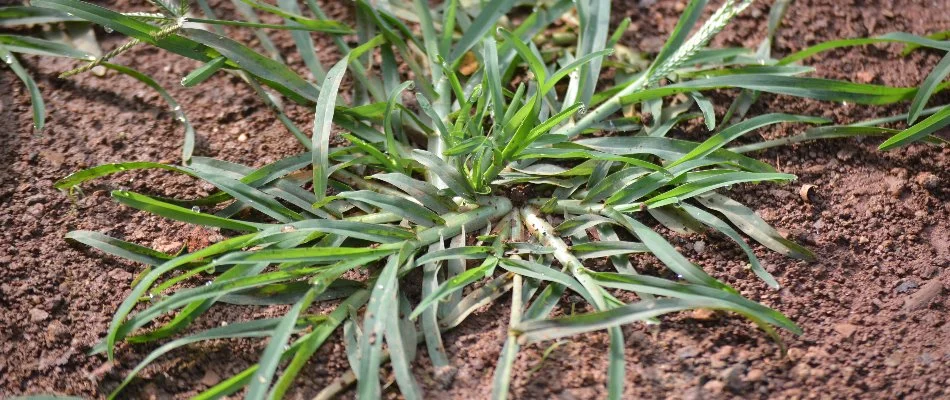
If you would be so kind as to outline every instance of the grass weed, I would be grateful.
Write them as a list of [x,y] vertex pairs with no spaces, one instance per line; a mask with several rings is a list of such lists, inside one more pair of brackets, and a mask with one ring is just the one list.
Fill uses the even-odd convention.
[[[707,0],[690,0],[664,47],[646,63],[618,42],[630,21],[609,30],[610,0],[555,0],[537,3],[512,0],[491,0],[476,4],[451,0],[433,7],[426,1],[355,1],[357,27],[330,20],[316,2],[235,0],[236,9],[246,20],[220,20],[204,0],[195,2],[204,17],[194,17],[188,4],[151,0],[158,13],[121,13],[78,0],[33,0],[32,6],[0,8],[2,26],[85,20],[130,37],[128,43],[99,58],[58,42],[19,35],[0,35],[0,55],[31,91],[36,129],[42,129],[45,113],[38,89],[13,53],[71,57],[87,63],[63,75],[67,77],[101,65],[134,77],[162,93],[186,128],[182,165],[134,162],[107,164],[76,172],[55,184],[67,192],[90,180],[135,169],[163,169],[210,182],[220,191],[203,198],[181,199],[117,190],[111,196],[127,206],[172,219],[222,230],[229,238],[188,254],[167,254],[90,231],[72,231],[67,238],[149,266],[118,309],[101,344],[92,351],[114,358],[117,343],[163,343],[133,369],[111,396],[115,399],[144,367],[169,351],[201,341],[232,338],[269,338],[258,363],[202,392],[196,399],[215,398],[242,390],[249,399],[282,398],[306,364],[335,330],[342,329],[351,371],[317,397],[325,399],[355,382],[359,398],[381,397],[381,364],[389,362],[400,393],[408,399],[424,397],[411,368],[419,342],[423,342],[440,382],[450,382],[452,367],[440,337],[482,306],[509,294],[512,300],[509,332],[495,368],[492,398],[506,399],[519,347],[596,330],[609,332],[608,397],[621,399],[625,382],[623,325],[636,322],[657,323],[662,315],[692,309],[726,310],[746,317],[781,344],[777,328],[800,334],[802,329],[779,312],[748,299],[682,255],[643,218],[651,218],[675,233],[714,231],[737,243],[748,257],[750,272],[772,289],[780,284],[759,262],[747,239],[788,257],[814,259],[812,252],[782,236],[749,208],[729,197],[727,188],[742,183],[787,182],[796,178],[742,153],[803,141],[854,136],[885,136],[884,151],[918,141],[941,143],[933,133],[950,124],[950,105],[926,108],[931,96],[947,86],[950,55],[945,56],[918,88],[899,88],[806,77],[812,69],[795,63],[829,49],[885,42],[949,52],[945,36],[921,37],[902,33],[826,42],[776,60],[770,44],[790,1],[777,1],[770,13],[767,38],[758,49],[708,48],[708,42],[753,0],[727,0],[703,22]],[[194,132],[177,103],[149,77],[108,60],[138,44],[154,46],[204,63],[181,80],[184,86],[196,86],[217,72],[243,76],[306,151],[258,168],[192,155]],[[848,125],[832,125],[824,118],[775,113],[747,118],[746,113],[762,92],[862,105],[912,102],[907,114]],[[239,321],[196,333],[188,326],[212,306],[222,304],[289,305],[279,318]],[[310,76],[302,77],[289,68],[266,33],[274,29],[289,30]],[[801,135],[743,145],[732,142],[757,129],[780,123],[811,124]],[[314,122],[309,136],[283,113],[280,97],[314,108]],[[673,126],[700,117],[711,134],[700,143],[666,137]],[[314,53],[313,33],[330,35],[343,58],[326,70]],[[265,55],[224,35],[221,25],[255,30]],[[552,310],[569,293],[584,299],[592,311],[552,318]],[[741,89],[725,115],[718,119],[706,90]],[[670,272],[657,277],[638,274],[629,257],[650,254]],[[421,268],[421,293],[406,291],[406,278]],[[332,127],[343,129],[346,145],[331,146]],[[336,305],[327,315],[310,313],[317,301]],[[615,83],[606,87],[600,76],[607,66],[615,71]],[[346,97],[338,92],[346,75],[357,83]],[[281,17],[283,24],[261,24],[258,12]],[[363,44],[352,49],[340,36],[355,32]],[[547,35],[560,18],[571,22],[571,28]],[[639,300],[628,304],[615,296],[620,291],[635,293]],[[902,131],[881,126],[899,120],[909,125]],[[205,279],[208,284],[183,288],[178,283]],[[414,79],[403,81],[402,64]],[[513,202],[515,190],[529,194]],[[353,270],[366,271],[354,281]]]

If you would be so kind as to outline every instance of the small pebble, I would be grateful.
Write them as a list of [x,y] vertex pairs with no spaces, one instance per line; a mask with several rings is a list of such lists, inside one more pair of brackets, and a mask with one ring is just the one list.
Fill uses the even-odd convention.
[[41,322],[49,318],[49,313],[41,309],[37,308],[32,308],[29,312],[32,322],[36,323]]

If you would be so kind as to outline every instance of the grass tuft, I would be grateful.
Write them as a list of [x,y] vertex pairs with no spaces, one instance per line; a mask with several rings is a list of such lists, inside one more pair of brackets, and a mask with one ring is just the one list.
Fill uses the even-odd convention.
[[[945,57],[919,88],[897,88],[807,77],[811,69],[793,63],[834,48],[890,41],[947,53],[950,47],[944,36],[925,38],[901,33],[823,43],[776,60],[769,46],[789,2],[779,0],[769,18],[769,35],[758,49],[711,49],[707,43],[753,0],[727,0],[700,25],[708,1],[691,0],[662,50],[641,68],[621,39],[629,20],[610,31],[610,0],[556,0],[526,11],[514,0],[426,2],[355,2],[359,47],[350,48],[342,37],[355,29],[327,18],[316,2],[277,1],[277,6],[255,0],[235,2],[246,21],[220,20],[204,0],[197,1],[204,18],[190,15],[187,2],[150,1],[158,13],[121,13],[79,0],[34,0],[31,7],[0,7],[0,26],[84,20],[129,36],[128,43],[98,59],[61,43],[14,35],[0,35],[0,55],[31,91],[36,129],[43,129],[45,112],[38,88],[16,59],[14,53],[69,57],[87,63],[62,75],[77,75],[100,65],[134,77],[162,94],[186,128],[182,166],[137,162],[109,164],[76,172],[55,184],[68,192],[91,180],[135,169],[163,169],[212,183],[219,191],[199,199],[164,198],[142,193],[113,191],[113,199],[135,209],[223,231],[230,238],[190,253],[166,254],[93,232],[73,231],[66,238],[149,266],[115,314],[102,343],[94,349],[115,360],[118,343],[164,343],[138,364],[110,397],[115,399],[144,367],[170,350],[202,341],[244,337],[270,338],[258,363],[196,396],[213,399],[244,389],[248,399],[281,398],[291,389],[299,372],[341,325],[352,370],[318,395],[326,399],[355,382],[359,398],[381,397],[380,368],[390,362],[399,391],[406,399],[425,396],[411,369],[419,340],[425,342],[439,382],[450,385],[453,372],[440,335],[501,296],[512,296],[510,326],[495,372],[491,398],[507,398],[519,347],[601,329],[609,332],[608,398],[621,399],[626,381],[622,324],[659,321],[666,314],[701,308],[730,311],[746,317],[781,345],[777,328],[799,335],[802,329],[778,311],[756,303],[687,258],[650,225],[656,223],[678,233],[714,231],[736,242],[746,255],[753,275],[775,290],[781,283],[761,265],[749,240],[789,257],[810,260],[816,255],[783,237],[750,209],[728,195],[732,185],[788,182],[796,178],[741,153],[807,140],[860,136],[890,136],[880,148],[886,150],[916,142],[941,143],[932,133],[950,124],[950,105],[927,107],[932,95],[946,88],[950,56]],[[154,46],[204,63],[181,80],[184,87],[198,86],[216,73],[242,76],[300,143],[305,152],[258,168],[191,155],[195,134],[179,105],[149,77],[107,61],[135,45]],[[744,115],[762,92],[859,104],[890,104],[912,100],[908,114],[841,126],[808,115],[768,114],[748,118]],[[191,333],[190,323],[216,304],[292,305],[280,318],[229,323],[224,327]],[[736,140],[760,128],[778,123],[815,125],[798,136],[730,147]],[[266,34],[273,29],[289,30],[310,76],[296,75]],[[281,103],[268,89],[315,110],[311,136],[283,114]],[[344,57],[326,72],[314,53],[313,34],[330,35]],[[666,137],[677,124],[702,117],[711,135],[701,143]],[[561,298],[570,293],[584,299],[594,311],[557,318],[549,317]],[[720,89],[743,90],[718,122],[712,98],[702,92]],[[224,35],[221,26],[252,29],[267,55]],[[640,275],[629,259],[651,255],[669,270],[660,276]],[[597,91],[604,67],[616,68],[617,83]],[[337,302],[328,315],[309,314],[316,302]],[[174,289],[197,275],[211,278],[207,285]],[[346,75],[357,83],[348,97],[338,92]],[[333,127],[344,131],[345,144],[330,146]],[[629,304],[615,297],[619,290],[634,293],[640,300]],[[568,30],[546,38],[558,19],[566,22]],[[422,268],[421,294],[406,289],[416,286],[414,269]],[[366,272],[361,282],[341,278],[354,269]],[[902,131],[880,126],[902,120],[913,125]],[[514,27],[506,16],[517,11],[521,23]],[[263,13],[282,23],[260,23]],[[549,221],[554,216],[565,221],[555,228]],[[635,109],[654,117],[641,121]]]

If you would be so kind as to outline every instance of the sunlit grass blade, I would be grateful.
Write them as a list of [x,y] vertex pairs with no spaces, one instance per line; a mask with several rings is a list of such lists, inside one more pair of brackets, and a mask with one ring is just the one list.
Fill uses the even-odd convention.
[[[293,31],[291,35],[300,55],[315,81],[324,81],[326,72],[317,55],[313,42],[309,33],[301,31]],[[279,0],[277,4],[279,8],[293,14],[300,14],[300,9],[296,0]],[[349,28],[344,26],[348,32],[335,32],[344,34],[353,32]],[[297,25],[302,26],[298,22],[290,21],[288,25]],[[328,22],[343,25],[335,21],[329,21],[323,20],[324,23]]]
[[336,21],[324,20],[317,20],[308,18],[291,11],[286,11],[282,8],[254,0],[239,0],[252,7],[280,16],[289,21],[294,22],[312,29],[316,31],[320,31],[344,34],[352,33],[352,30],[345,25]]
[[686,155],[667,166],[668,168],[697,158],[703,157],[724,146],[733,140],[747,133],[765,126],[779,123],[796,122],[819,124],[830,122],[829,120],[822,118],[785,114],[764,114],[766,115],[757,116],[730,126],[711,137],[696,147]]
[[711,191],[720,188],[746,182],[779,181],[790,181],[796,179],[796,175],[775,173],[733,172],[729,173],[719,174],[681,185],[675,188],[651,198],[644,203],[650,207],[653,208],[676,203]]
[[556,282],[576,292],[589,301],[593,298],[586,288],[574,278],[569,275],[547,266],[538,263],[510,258],[501,259],[501,264],[502,268],[519,275],[544,281]]
[[408,319],[405,309],[408,305],[404,295],[399,295],[395,301],[387,301],[383,304],[382,317],[384,321],[384,334],[396,381],[402,396],[408,400],[419,400],[423,398],[422,392],[411,371],[411,364],[414,358],[417,344],[415,327],[412,321]]
[[[696,148],[697,143],[667,138],[645,137],[641,136],[635,137],[625,136],[627,137],[605,137],[575,140],[572,144],[580,146],[610,154],[623,155],[651,154],[670,161],[674,161],[684,156]],[[722,149],[718,149],[708,154],[703,159],[724,164],[737,165],[748,171],[761,172],[775,172],[774,168],[763,162]]]
[[788,330],[793,333],[802,334],[802,329],[795,324],[783,314],[743,297],[738,294],[699,285],[675,282],[660,278],[647,276],[612,273],[604,273],[596,272],[591,274],[594,280],[605,287],[649,293],[660,296],[664,296],[690,300],[705,301],[710,304],[717,303],[726,303],[731,310]]
[[625,255],[633,253],[642,253],[651,251],[644,243],[625,241],[609,241],[602,240],[585,243],[572,245],[570,250],[574,251],[579,259],[586,259],[608,257],[618,255]]
[[918,123],[891,137],[879,146],[879,150],[890,150],[901,147],[922,139],[950,125],[950,106],[945,106],[944,108],[929,117]]
[[281,376],[275,384],[269,397],[279,399],[283,397],[298,374],[312,356],[316,352],[347,318],[349,312],[360,307],[367,302],[370,292],[366,290],[360,290],[351,295],[341,302],[326,318],[323,322],[319,324],[309,333],[304,335],[282,353],[285,359],[290,353],[294,356],[290,363],[286,366]]
[[873,44],[880,43],[902,43],[911,46],[916,46],[937,49],[946,51],[950,51],[950,43],[901,32],[895,32],[875,37],[867,38],[860,38],[844,39],[828,41],[812,46],[791,54],[778,61],[779,65],[784,65],[805,59],[819,53],[838,48]]
[[[735,87],[771,93],[829,101],[841,101],[859,104],[876,105],[895,103],[913,98],[918,89],[892,87],[870,84],[863,84],[824,79],[786,76],[778,76],[766,74],[749,74],[708,78],[678,83],[654,89],[648,89],[622,98],[622,104],[634,104],[642,101],[680,93]],[[942,90],[946,85],[941,85],[936,90]]]
[[460,247],[453,247],[445,249],[430,251],[417,259],[415,265],[418,266],[428,263],[437,262],[445,260],[461,260],[484,259],[490,256],[493,252],[493,248],[488,246],[464,246]]
[[[585,104],[589,103],[597,87],[597,82],[600,78],[602,58],[591,58],[588,63],[586,57],[605,50],[609,30],[611,9],[611,0],[588,0],[576,2],[580,25],[576,55],[577,61],[584,61],[580,64],[578,84],[579,82],[577,100]],[[615,397],[612,389],[610,398]],[[542,89],[542,93],[547,92]]]

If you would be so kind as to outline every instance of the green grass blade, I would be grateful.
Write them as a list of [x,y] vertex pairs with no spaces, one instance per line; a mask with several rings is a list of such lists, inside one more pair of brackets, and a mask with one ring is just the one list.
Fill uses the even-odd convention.
[[553,319],[524,321],[513,328],[517,333],[519,338],[519,343],[526,344],[539,342],[623,325],[639,321],[644,321],[664,314],[698,308],[708,308],[710,304],[699,301],[678,299],[660,299],[656,300],[643,301],[603,311]]
[[720,213],[743,232],[768,248],[787,256],[805,260],[815,260],[815,255],[811,251],[783,237],[751,209],[725,196],[714,193],[710,193],[696,198],[703,206]]
[[762,267],[758,259],[752,249],[738,233],[733,228],[711,213],[687,203],[682,203],[680,206],[690,215],[696,219],[722,233],[737,243],[746,254],[749,260],[752,271],[770,287],[774,289],[779,289],[779,284],[771,274]]
[[528,64],[529,69],[534,75],[535,80],[543,87],[546,83],[548,73],[543,61],[523,42],[509,31],[499,28],[499,32],[504,39],[506,44],[510,44],[521,58]]
[[229,26],[283,30],[287,30],[292,31],[292,35],[300,33],[313,32],[322,32],[334,34],[347,34],[354,33],[352,29],[336,21],[318,21],[305,26],[293,22],[289,22],[285,25],[277,24],[271,24],[256,22],[236,21],[204,18],[186,17],[184,21],[189,22],[213,25]]
[[589,228],[603,224],[610,224],[615,223],[613,220],[596,214],[584,214],[566,220],[556,227],[557,232],[564,236],[574,236],[581,235]]
[[193,87],[205,81],[222,68],[223,68],[227,60],[223,55],[214,59],[194,70],[182,79],[181,84],[185,87]]
[[360,357],[357,374],[358,378],[357,394],[359,398],[373,399],[381,397],[381,391],[379,379],[379,371],[384,331],[384,304],[396,302],[397,276],[399,265],[397,256],[391,256],[377,279],[364,315],[362,334],[359,341]]
[[357,258],[378,259],[394,252],[390,249],[366,247],[301,247],[299,248],[277,249],[268,249],[253,251],[238,251],[229,253],[215,260],[216,265],[251,264],[266,262],[271,263],[298,262],[323,263],[328,263]]
[[559,284],[574,291],[589,301],[592,301],[593,295],[579,282],[573,277],[548,266],[533,262],[509,258],[501,259],[501,267],[506,270],[522,276],[540,280],[554,282]]
[[738,294],[700,285],[680,283],[650,276],[610,273],[593,272],[591,276],[599,284],[605,287],[610,288],[648,293],[660,296],[665,296],[687,300],[706,302],[710,304],[720,303],[728,305],[731,310],[747,316],[751,316],[768,323],[786,329],[795,334],[801,334],[802,330],[784,315],[778,312],[746,298]]
[[343,58],[328,72],[321,86],[320,98],[317,102],[315,114],[312,141],[314,145],[312,156],[313,166],[313,191],[318,201],[324,200],[326,192],[328,179],[330,174],[328,157],[332,123],[338,91],[347,67],[347,57]]
[[30,98],[33,114],[33,126],[36,131],[40,131],[44,128],[46,115],[45,106],[42,96],[36,83],[26,70],[22,66],[9,50],[4,46],[0,44],[0,57],[11,69],[14,73],[24,84],[27,88]]
[[418,200],[423,205],[439,214],[443,214],[457,210],[458,206],[449,198],[443,194],[434,186],[426,182],[414,179],[406,175],[399,173],[390,173],[386,174],[374,174],[370,178],[384,181],[408,194],[409,196]]
[[623,394],[625,382],[625,360],[624,349],[625,349],[623,332],[619,326],[607,328],[610,340],[608,355],[608,399],[619,399],[623,398]]
[[717,174],[696,181],[687,183],[651,198],[645,202],[650,208],[654,208],[676,203],[714,190],[720,188],[746,182],[777,181],[790,181],[797,178],[796,175],[776,173],[732,172],[730,173]]
[[[314,80],[323,82],[326,72],[317,55],[311,36],[308,32],[298,31],[293,31],[291,35],[301,57],[311,73]],[[300,14],[300,9],[296,0],[279,0],[277,4],[279,8],[293,14]],[[294,25],[303,26],[296,22],[290,21],[287,25],[294,26]],[[338,23],[335,21],[320,21],[325,22]],[[336,32],[339,33],[351,33],[349,32]],[[351,30],[347,26],[345,30]]]
[[[624,137],[606,137],[583,139],[572,142],[573,144],[610,154],[623,155],[651,154],[666,160],[673,161],[682,157],[695,149],[698,144],[691,142],[667,138],[637,136],[635,137],[628,136]],[[761,172],[775,172],[774,168],[763,162],[723,149],[719,149],[705,156],[704,160],[730,165],[737,165],[748,171]]]
[[[213,48],[221,55],[226,56],[230,61],[246,71],[269,83],[277,84],[276,88],[286,88],[280,91],[299,102],[304,99],[313,102],[318,102],[320,92],[316,87],[299,76],[282,63],[266,57],[233,40],[202,30],[181,28],[182,35]],[[336,90],[332,90],[333,94],[336,95]]]
[[209,61],[212,57],[208,53],[208,47],[180,36],[173,34],[157,41],[153,38],[161,28],[146,23],[102,7],[78,0],[36,0],[31,2],[33,6],[52,9],[70,14],[139,40],[145,43],[149,43],[177,54],[204,62]]
[[639,253],[650,252],[650,250],[644,243],[625,241],[611,241],[602,240],[572,245],[571,249],[579,259],[584,259],[610,257],[617,255],[625,255],[633,253]]
[[613,195],[623,188],[626,187],[649,173],[649,171],[638,167],[629,167],[616,172],[599,181],[591,188],[583,199],[581,204],[590,204],[599,202]]
[[347,34],[354,32],[345,25],[336,21],[328,20],[317,20],[305,17],[298,13],[286,11],[281,8],[254,0],[239,0],[242,2],[254,8],[280,16],[285,19],[299,24],[315,31],[320,31],[332,33]]
[[463,322],[467,317],[479,309],[492,302],[506,293],[512,287],[511,282],[512,276],[509,274],[504,274],[490,281],[483,286],[473,291],[455,303],[449,302],[450,306],[446,307],[447,311],[445,315],[441,318],[439,323],[443,330],[453,329]]
[[[587,0],[576,2],[580,23],[577,49],[576,54],[577,61],[587,61],[580,64],[578,95],[577,100],[585,104],[589,103],[596,89],[596,85],[600,77],[602,60],[599,56],[586,60],[589,56],[604,51],[608,37],[611,11],[611,0]],[[547,92],[542,89],[542,93]],[[615,398],[611,394],[610,398]]]
[[451,54],[445,59],[449,64],[453,65],[459,62],[462,56],[478,43],[485,35],[489,33],[500,17],[508,13],[514,4],[514,0],[490,0],[482,5],[480,14],[476,18],[464,32],[461,38],[455,44]]
[[386,301],[382,307],[382,314],[384,321],[385,338],[395,378],[401,394],[406,400],[419,400],[423,398],[422,392],[411,371],[411,364],[414,358],[417,344],[415,326],[406,316],[406,312],[400,310],[409,307],[405,297],[403,293],[394,301]]
[[950,106],[945,106],[944,108],[922,121],[891,137],[879,146],[879,150],[890,150],[901,147],[922,139],[950,125]]
[[113,238],[109,236],[93,231],[77,230],[69,232],[65,236],[66,239],[71,239],[97,249],[111,255],[120,257],[153,266],[161,265],[174,257],[172,256],[143,246]]
[[721,289],[728,291],[735,291],[731,287],[718,281],[683,256],[667,241],[661,236],[645,225],[626,215],[612,210],[606,212],[607,216],[613,219],[639,238],[644,245],[661,261],[669,268],[686,280],[693,283]]
[[921,111],[926,105],[931,96],[941,81],[950,74],[950,52],[948,52],[927,76],[919,88],[917,93],[912,102],[907,121],[909,125],[913,124],[917,119]]
[[483,86],[487,86],[491,100],[492,114],[496,121],[502,121],[506,112],[506,105],[503,92],[501,73],[498,61],[498,55],[497,44],[494,38],[490,35],[484,39],[482,51],[482,58],[484,62],[484,79]]
[[[438,321],[437,307],[431,307],[422,312],[420,322],[424,336],[427,350],[435,371],[435,378],[442,383],[447,378],[451,368],[444,346]],[[429,262],[424,265],[423,271],[422,290],[422,298],[428,297],[438,289],[439,285],[438,275],[442,264],[438,262]],[[429,246],[427,254],[444,249],[444,241],[439,241]]]
[[412,86],[412,82],[408,81],[402,83],[391,91],[388,100],[385,111],[383,124],[386,141],[387,154],[394,160],[396,164],[401,168],[405,168],[405,162],[396,141],[396,133],[395,131],[397,127],[394,123],[394,114],[396,105],[401,103],[402,92]]
[[15,53],[22,53],[46,56],[67,57],[86,60],[92,60],[96,58],[86,52],[63,43],[26,36],[4,34],[0,36],[0,45],[4,46],[8,51]]
[[422,150],[416,149],[412,151],[412,158],[436,174],[441,179],[445,182],[447,186],[459,196],[470,199],[474,199],[474,191],[470,183],[460,174],[458,170],[452,167],[439,157],[429,152]]
[[112,198],[121,203],[139,210],[145,211],[174,220],[200,225],[209,226],[246,232],[260,230],[264,225],[259,223],[247,222],[223,218],[178,206],[136,193],[127,191],[117,190],[112,192]]
[[371,223],[356,221],[321,219],[309,219],[282,226],[278,229],[282,234],[287,231],[306,232],[319,232],[349,237],[380,243],[394,243],[415,238],[415,233],[400,227],[378,223]]
[[246,391],[245,398],[251,400],[264,400],[279,364],[283,353],[285,344],[289,339],[297,324],[297,320],[301,313],[308,308],[316,296],[325,286],[314,286],[282,317],[280,323],[274,328],[269,341],[258,363],[259,367]]
[[418,266],[429,263],[437,262],[445,260],[460,260],[483,259],[487,258],[492,254],[494,249],[488,246],[463,246],[461,247],[454,247],[428,252],[416,260],[415,265]]
[[950,51],[950,42],[931,39],[901,32],[895,32],[876,37],[868,38],[860,38],[833,40],[825,42],[812,46],[791,54],[779,60],[778,65],[784,65],[805,59],[819,53],[838,48],[881,43],[902,43],[911,46],[925,47],[947,51]]
[[431,307],[447,296],[462,289],[472,283],[487,276],[492,271],[493,271],[499,260],[495,257],[489,257],[482,262],[482,264],[477,267],[466,270],[460,274],[447,280],[428,296],[422,299],[418,305],[409,316],[410,319],[416,319],[422,312]]
[[126,374],[126,378],[109,394],[109,399],[117,398],[118,394],[128,385],[139,372],[151,363],[167,353],[184,346],[203,341],[223,339],[263,337],[268,336],[281,320],[278,319],[265,319],[234,323],[221,327],[209,329],[205,331],[168,342],[150,353],[130,371]]
[[108,358],[114,359],[114,350],[116,341],[121,339],[119,332],[126,318],[135,306],[139,300],[159,277],[172,270],[182,265],[237,248],[244,246],[252,239],[254,234],[240,236],[220,242],[214,244],[198,251],[180,256],[168,261],[157,267],[143,277],[119,307],[110,324],[105,341]]
[[[314,328],[312,332],[305,335],[284,351],[284,357],[290,354],[295,355],[291,361],[284,370],[283,374],[275,384],[269,397],[273,399],[279,399],[283,397],[297,375],[311,357],[326,341],[347,318],[350,311],[358,308],[365,304],[369,296],[369,290],[360,290],[343,300],[327,317],[324,321]],[[299,346],[299,350],[294,348]]]
[[[622,105],[635,104],[645,100],[654,99],[674,94],[691,92],[699,90],[709,90],[725,88],[740,88],[765,92],[830,101],[841,101],[861,104],[876,105],[889,104],[911,99],[917,92],[917,88],[902,88],[868,84],[861,84],[834,80],[764,74],[743,74],[708,78],[678,83],[658,88],[645,90],[621,98]],[[940,85],[937,90],[943,89],[946,85]]]
[[429,227],[446,223],[438,214],[414,202],[402,197],[383,194],[367,190],[345,192],[334,197],[363,202],[400,216],[420,225]]
[[814,140],[867,136],[880,136],[891,135],[900,132],[899,130],[867,126],[849,126],[835,125],[811,128],[800,134],[762,142],[738,146],[729,148],[729,150],[738,153],[745,153],[785,145]]
[[0,7],[0,27],[11,27],[25,25],[45,24],[63,22],[68,22],[83,21],[80,18],[58,10],[33,6],[8,6],[4,7]]

